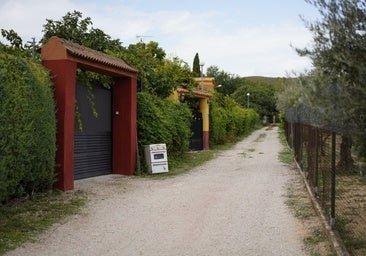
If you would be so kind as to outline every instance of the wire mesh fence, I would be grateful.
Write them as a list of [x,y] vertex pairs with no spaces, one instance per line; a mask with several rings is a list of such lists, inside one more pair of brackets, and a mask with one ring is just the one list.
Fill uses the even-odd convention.
[[289,110],[285,116],[285,133],[289,146],[293,149],[295,156],[297,162],[305,176],[312,190],[313,195],[321,206],[332,228],[338,232],[344,243],[350,255],[361,256],[366,256],[366,164],[352,154],[351,141],[354,130],[344,127],[327,124],[320,119],[318,114],[313,110],[302,107]]

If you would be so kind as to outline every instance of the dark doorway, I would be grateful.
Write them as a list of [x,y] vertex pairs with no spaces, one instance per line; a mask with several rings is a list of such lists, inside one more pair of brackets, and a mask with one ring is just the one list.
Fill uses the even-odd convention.
[[192,114],[191,126],[192,136],[190,139],[190,149],[193,150],[202,150],[203,148],[203,128],[202,117],[202,113],[197,110],[194,110]]
[[[112,132],[111,95],[111,91],[101,86],[93,86],[90,91],[87,86],[77,83],[76,90],[76,100],[77,110],[80,115],[82,130],[81,130],[79,125],[78,114],[76,114],[75,124],[74,147],[74,178],[79,179],[97,176],[101,175],[110,174],[112,170]],[[93,112],[97,112],[97,117],[95,116]],[[94,109],[92,106],[94,103]]]

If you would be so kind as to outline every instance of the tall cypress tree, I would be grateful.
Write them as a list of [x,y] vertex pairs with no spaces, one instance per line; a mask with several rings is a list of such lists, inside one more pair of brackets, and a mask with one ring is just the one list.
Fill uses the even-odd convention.
[[199,77],[201,75],[200,64],[199,55],[200,54],[196,53],[194,58],[193,65],[193,70],[192,70],[194,74],[194,76]]

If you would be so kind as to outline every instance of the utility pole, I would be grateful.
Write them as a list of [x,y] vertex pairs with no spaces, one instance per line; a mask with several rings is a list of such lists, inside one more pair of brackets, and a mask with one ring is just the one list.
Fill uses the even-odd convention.
[[141,40],[139,41],[142,42],[143,42],[143,38],[148,38],[153,36],[143,35],[136,35],[136,38]]
[[32,57],[33,61],[35,58],[35,54],[36,48],[38,45],[36,44],[35,37],[30,38],[32,39],[32,41],[28,41],[26,42],[30,43],[30,47],[32,52]]
[[203,83],[203,70],[204,62],[200,62],[200,64],[199,64],[201,68],[201,90],[203,93],[204,88]]

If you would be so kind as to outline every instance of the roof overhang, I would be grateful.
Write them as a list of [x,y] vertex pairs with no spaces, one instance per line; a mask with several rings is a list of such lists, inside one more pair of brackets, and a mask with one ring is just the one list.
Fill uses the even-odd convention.
[[123,60],[119,58],[92,49],[72,42],[71,41],[53,36],[41,49],[41,55],[43,61],[52,60],[68,60],[73,61],[77,63],[78,68],[88,70],[106,75],[113,77],[119,77],[123,76],[130,77],[137,77],[138,70],[135,68],[129,65]]
[[[196,99],[197,98],[210,98],[212,95],[209,93],[204,91],[196,90],[192,90],[192,92]],[[190,90],[180,87],[178,87],[177,90],[177,92],[181,94],[181,93],[185,93],[190,94],[191,92]]]

